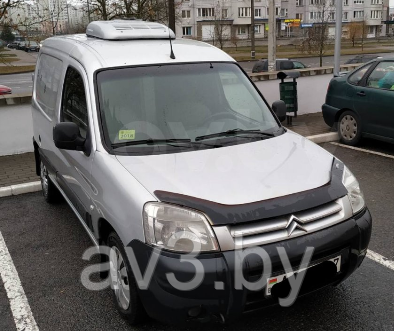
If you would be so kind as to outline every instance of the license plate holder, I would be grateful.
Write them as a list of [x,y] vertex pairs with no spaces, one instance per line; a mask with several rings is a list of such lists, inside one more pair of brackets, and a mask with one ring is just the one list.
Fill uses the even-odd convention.
[[[267,284],[265,290],[265,294],[266,298],[271,296],[271,291],[273,286],[282,282],[286,279],[290,277],[294,274],[294,272],[290,273],[286,273],[271,277],[267,279]],[[301,271],[306,270],[313,267],[318,265],[324,262],[331,262],[335,264],[336,266],[337,272],[338,274],[341,270],[341,265],[342,257],[343,256],[339,255],[332,258],[328,258],[327,260],[319,261],[318,263],[312,264],[306,268],[298,269],[295,273],[296,274]]]

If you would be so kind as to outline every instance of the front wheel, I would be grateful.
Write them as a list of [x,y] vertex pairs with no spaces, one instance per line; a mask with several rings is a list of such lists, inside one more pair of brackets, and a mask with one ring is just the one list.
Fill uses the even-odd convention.
[[138,324],[146,319],[146,313],[138,295],[136,282],[122,242],[118,235],[113,231],[108,237],[108,245],[110,248],[110,277],[113,300],[120,315],[132,325]]
[[358,144],[361,138],[361,128],[360,121],[358,115],[351,111],[346,111],[339,117],[338,127],[338,131],[341,142],[347,145],[354,146]]
[[53,183],[48,174],[48,171],[45,165],[44,165],[41,160],[40,167],[40,177],[43,194],[43,195],[45,199],[48,203],[55,203],[59,201],[61,196],[60,193],[57,188]]

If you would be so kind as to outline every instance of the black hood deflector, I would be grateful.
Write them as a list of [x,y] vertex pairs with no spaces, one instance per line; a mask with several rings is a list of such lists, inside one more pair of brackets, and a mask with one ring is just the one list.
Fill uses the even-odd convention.
[[295,213],[322,205],[338,199],[344,196],[348,193],[342,182],[344,164],[338,160],[334,158],[331,171],[331,177],[330,182],[320,187],[314,189],[276,198],[244,204],[236,205],[227,205],[205,200],[190,196],[158,190],[153,192],[160,201],[190,208],[201,211],[208,216],[213,225],[224,225],[248,222],[267,219]]

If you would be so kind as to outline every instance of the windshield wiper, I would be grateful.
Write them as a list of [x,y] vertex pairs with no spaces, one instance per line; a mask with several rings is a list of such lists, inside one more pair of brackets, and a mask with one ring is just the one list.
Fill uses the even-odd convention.
[[[214,138],[217,137],[234,136],[239,135],[252,134],[261,135],[267,137],[272,137],[276,136],[272,133],[269,133],[263,132],[257,129],[251,130],[245,130],[237,128],[235,129],[229,130],[222,132],[207,135],[199,136],[195,138],[195,141],[200,141],[206,139]],[[247,138],[251,138],[249,137],[244,137]]]
[[[147,139],[143,140],[130,141],[119,143],[114,143],[110,145],[114,148],[117,148],[135,145],[147,144],[148,145],[166,144],[181,143],[191,143],[191,139]],[[180,146],[178,145],[171,145],[174,146]]]
[[[191,139],[148,139],[144,140],[130,141],[119,143],[117,143],[111,144],[112,148],[118,148],[123,147],[143,144],[152,145],[161,144],[165,144],[169,145],[173,147],[184,147],[199,146],[203,145],[205,146],[214,148],[223,147],[223,145],[219,144],[212,144],[202,143],[192,142]],[[187,144],[186,146],[182,144]]]

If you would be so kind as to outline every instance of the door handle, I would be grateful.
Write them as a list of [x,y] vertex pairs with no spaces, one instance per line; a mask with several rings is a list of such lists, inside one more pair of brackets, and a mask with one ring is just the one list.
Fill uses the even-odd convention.
[[363,96],[362,97],[366,96],[366,93],[363,91],[359,91],[361,92],[357,92],[358,97],[359,96]]

